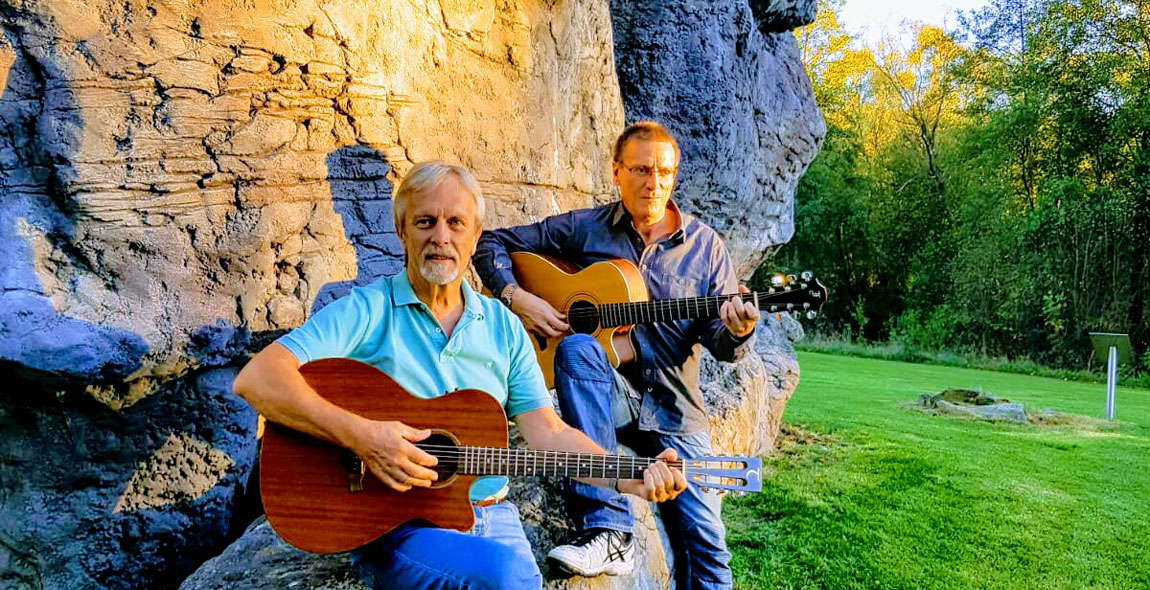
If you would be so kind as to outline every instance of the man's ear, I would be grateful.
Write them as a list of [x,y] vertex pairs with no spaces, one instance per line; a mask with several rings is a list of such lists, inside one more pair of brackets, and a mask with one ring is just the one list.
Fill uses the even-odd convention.
[[613,182],[616,186],[620,185],[619,175],[621,170],[621,164],[616,160],[612,160],[612,178]]
[[396,235],[401,245],[401,249],[405,255],[407,254],[406,249],[406,238],[405,225],[402,221],[396,229]]

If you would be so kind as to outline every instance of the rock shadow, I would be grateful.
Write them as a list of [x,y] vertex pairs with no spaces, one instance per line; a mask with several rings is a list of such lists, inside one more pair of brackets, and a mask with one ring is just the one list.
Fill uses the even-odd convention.
[[357,260],[357,276],[353,280],[326,284],[319,290],[312,307],[312,313],[349,292],[353,287],[367,285],[381,278],[398,273],[404,266],[402,246],[397,236],[392,216],[392,202],[393,184],[387,177],[392,170],[384,154],[368,146],[355,145],[336,149],[329,154],[326,161],[333,206],[341,216],[346,236],[355,249]]
[[[133,332],[66,317],[57,313],[51,289],[42,279],[55,273],[56,289],[74,289],[79,278],[59,270],[66,265],[91,271],[90,255],[75,247],[73,218],[78,208],[66,188],[75,173],[69,162],[76,152],[83,119],[57,63],[62,60],[53,44],[30,45],[42,37],[17,29],[16,8],[10,4],[0,4],[5,23],[0,28],[0,53],[9,53],[5,86],[0,97],[0,190],[0,250],[4,254],[0,273],[0,361],[8,361],[8,369],[21,369],[39,375],[47,382],[91,383],[120,380],[139,368],[149,345]],[[30,26],[49,27],[46,22]]]

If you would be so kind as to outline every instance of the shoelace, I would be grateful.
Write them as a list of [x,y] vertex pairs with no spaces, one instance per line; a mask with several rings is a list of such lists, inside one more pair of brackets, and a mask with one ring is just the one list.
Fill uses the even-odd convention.
[[625,554],[629,544],[624,533],[609,529],[598,529],[584,532],[571,543],[572,545],[584,547],[590,544],[601,535],[606,536],[606,559],[610,561],[620,560],[621,561],[625,560]]
[[611,561],[625,561],[627,545],[624,534],[616,531],[609,531],[607,538],[607,559]]

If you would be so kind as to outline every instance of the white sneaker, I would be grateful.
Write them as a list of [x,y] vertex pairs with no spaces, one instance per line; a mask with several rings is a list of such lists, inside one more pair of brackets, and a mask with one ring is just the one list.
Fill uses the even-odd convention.
[[615,575],[623,575],[631,573],[634,567],[634,546],[631,534],[603,528],[594,528],[583,533],[568,544],[557,546],[549,552],[548,558],[570,573],[590,577],[602,574]]

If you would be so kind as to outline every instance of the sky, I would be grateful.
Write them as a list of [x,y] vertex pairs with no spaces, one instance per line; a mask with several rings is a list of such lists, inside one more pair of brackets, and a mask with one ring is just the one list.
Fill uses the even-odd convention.
[[938,26],[942,26],[949,31],[957,25],[956,11],[976,9],[986,5],[989,0],[846,0],[840,15],[840,23],[850,32],[862,34],[862,38],[872,45],[880,39],[884,31],[890,34],[899,33],[901,20],[919,21]]

